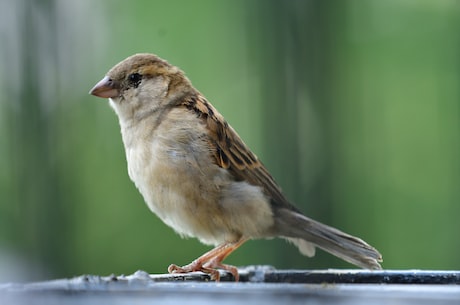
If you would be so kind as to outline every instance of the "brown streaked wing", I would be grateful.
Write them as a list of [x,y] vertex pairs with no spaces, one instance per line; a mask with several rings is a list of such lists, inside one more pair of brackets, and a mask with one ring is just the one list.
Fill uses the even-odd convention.
[[181,104],[194,113],[205,122],[209,130],[209,143],[214,156],[214,160],[217,165],[230,171],[234,176],[236,180],[245,180],[251,184],[262,187],[266,194],[271,197],[273,204],[298,211],[293,205],[289,203],[282,193],[281,190],[265,167],[251,151],[218,111],[201,95],[187,97]]

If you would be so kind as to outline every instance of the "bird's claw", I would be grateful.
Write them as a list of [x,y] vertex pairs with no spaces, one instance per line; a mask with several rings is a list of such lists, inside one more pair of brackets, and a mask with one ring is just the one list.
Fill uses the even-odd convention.
[[222,269],[232,274],[236,282],[240,281],[239,280],[239,275],[238,270],[236,267],[219,263],[220,264],[213,264],[212,262],[208,262],[204,264],[200,264],[195,262],[191,262],[193,263],[181,267],[172,263],[168,268],[168,272],[172,274],[181,273],[187,273],[199,271],[210,275],[212,280],[216,281],[220,281],[220,274],[218,269]]

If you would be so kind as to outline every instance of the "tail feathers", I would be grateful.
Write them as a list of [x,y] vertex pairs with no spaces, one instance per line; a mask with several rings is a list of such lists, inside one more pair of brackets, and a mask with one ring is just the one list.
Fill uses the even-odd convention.
[[287,209],[280,209],[277,214],[276,220],[278,230],[280,235],[297,246],[302,254],[312,257],[315,253],[315,246],[320,248],[348,262],[365,269],[381,269],[380,263],[382,260],[382,256],[377,250],[359,238],[352,236],[332,227],[323,224],[298,213]]

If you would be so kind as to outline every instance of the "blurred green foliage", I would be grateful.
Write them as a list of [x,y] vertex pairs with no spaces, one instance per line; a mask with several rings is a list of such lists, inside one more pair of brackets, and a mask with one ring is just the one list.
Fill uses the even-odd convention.
[[[383,252],[385,268],[458,269],[460,197],[460,67],[459,2],[454,0],[326,1],[237,0],[153,1],[24,1],[2,0],[0,4],[1,45],[0,56],[0,280],[11,279],[7,274],[22,270],[25,280],[90,273],[96,274],[131,273],[140,268],[150,272],[165,272],[169,263],[186,264],[209,248],[192,239],[183,240],[150,213],[128,176],[117,120],[105,101],[89,96],[87,92],[111,66],[133,53],[142,52],[156,53],[184,70],[197,88],[216,106],[270,170],[289,198],[310,216],[363,238]],[[307,259],[281,241],[250,241],[229,258],[228,262],[236,265],[271,264],[279,268],[322,268],[351,266],[321,252],[313,259]]]

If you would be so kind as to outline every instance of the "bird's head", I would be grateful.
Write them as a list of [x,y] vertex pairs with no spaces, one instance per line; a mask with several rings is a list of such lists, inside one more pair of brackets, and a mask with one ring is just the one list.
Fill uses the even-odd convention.
[[91,89],[90,94],[103,98],[109,98],[111,106],[114,108],[120,119],[131,119],[160,108],[165,105],[181,98],[178,93],[185,94],[194,90],[190,83],[181,70],[155,55],[144,53],[142,54],[136,54],[125,59],[110,69],[106,76]]

